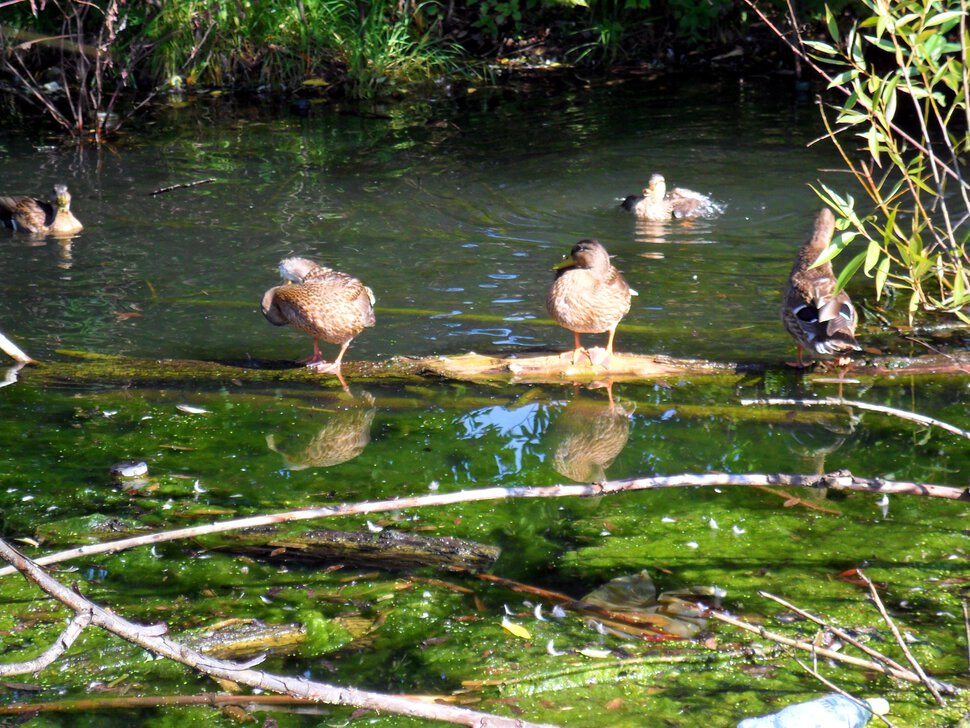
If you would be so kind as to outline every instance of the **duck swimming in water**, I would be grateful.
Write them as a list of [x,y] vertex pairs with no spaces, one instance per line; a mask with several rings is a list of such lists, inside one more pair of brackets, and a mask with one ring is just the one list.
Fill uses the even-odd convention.
[[[339,378],[342,357],[352,341],[364,328],[375,326],[374,293],[359,280],[345,273],[328,268],[305,258],[286,258],[279,263],[279,272],[288,283],[268,289],[263,296],[261,306],[262,314],[276,326],[291,325],[314,338],[314,352],[307,365],[321,372],[334,372]],[[320,339],[341,347],[336,359],[330,364],[323,359],[319,346]]]
[[642,195],[630,195],[621,203],[621,207],[642,219],[654,221],[664,221],[676,219],[709,218],[722,213],[724,207],[703,194],[687,189],[677,187],[667,190],[664,176],[654,173],[650,178],[647,186],[642,191]]
[[35,234],[53,234],[68,235],[79,232],[84,227],[70,211],[71,196],[66,185],[56,184],[53,189],[53,200],[50,202],[26,196],[0,196],[0,222],[13,230]]
[[[630,309],[632,292],[623,276],[610,262],[610,257],[605,248],[596,240],[588,239],[575,243],[569,257],[557,267],[556,276],[547,296],[547,309],[554,320],[561,326],[574,333],[575,349],[563,355],[571,355],[574,366],[580,354],[585,353],[593,364],[602,364],[608,367],[613,351],[613,342],[617,325]],[[580,333],[609,333],[606,349],[588,351],[580,345]]]
[[793,365],[800,368],[806,365],[801,361],[803,351],[822,357],[836,357],[840,367],[851,361],[845,354],[860,349],[854,335],[858,317],[849,296],[844,290],[836,292],[836,279],[829,261],[812,269],[813,264],[830,243],[835,229],[835,219],[829,208],[823,208],[816,216],[813,235],[800,249],[785,287],[781,315],[784,326],[795,340],[797,348],[797,360]]

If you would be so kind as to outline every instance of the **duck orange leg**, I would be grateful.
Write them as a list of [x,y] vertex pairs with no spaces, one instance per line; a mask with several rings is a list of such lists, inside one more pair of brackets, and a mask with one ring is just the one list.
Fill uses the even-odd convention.
[[581,346],[580,339],[580,334],[577,332],[573,332],[574,334],[575,348],[570,351],[563,352],[560,356],[561,359],[571,358],[572,365],[575,366],[577,362],[577,358],[582,354],[589,356],[589,352]]
[[605,349],[594,349],[595,355],[591,352],[586,352],[590,358],[591,365],[599,364],[608,370],[613,353],[613,345],[616,329],[616,325],[609,330],[607,345]]
[[803,347],[799,344],[796,343],[796,362],[785,362],[786,365],[793,368],[801,369],[807,366],[803,361]]

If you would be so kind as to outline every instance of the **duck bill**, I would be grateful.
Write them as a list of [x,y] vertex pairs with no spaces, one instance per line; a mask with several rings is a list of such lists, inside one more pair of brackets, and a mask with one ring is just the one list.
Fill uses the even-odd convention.
[[553,267],[553,270],[560,270],[568,268],[575,267],[577,263],[570,257],[566,257],[562,261]]

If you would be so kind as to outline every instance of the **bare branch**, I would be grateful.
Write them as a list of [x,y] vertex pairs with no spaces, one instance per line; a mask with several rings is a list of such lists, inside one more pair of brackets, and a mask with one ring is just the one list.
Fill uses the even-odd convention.
[[35,361],[25,353],[12,341],[0,332],[0,350],[18,362],[26,364],[32,363]]
[[889,615],[873,583],[859,568],[855,571],[867,585],[875,605],[893,634],[898,644],[922,682],[931,693],[938,704],[945,707],[945,703],[937,688],[936,682],[928,677],[908,647],[894,622]]
[[864,700],[855,697],[828,680],[816,670],[808,666],[796,658],[793,658],[798,665],[828,688],[850,700],[879,718],[888,726],[892,728],[894,724],[882,714],[878,713]]
[[38,657],[28,661],[17,663],[0,663],[0,677],[39,672],[55,661],[59,657],[73,644],[80,635],[83,629],[91,623],[91,618],[89,614],[76,614],[54,644]]
[[865,402],[838,398],[826,398],[806,400],[801,399],[766,398],[764,399],[743,399],[739,401],[743,405],[771,405],[812,407],[813,406],[846,406],[885,414],[926,425],[938,427],[952,433],[970,440],[970,432],[931,417],[894,408]]
[[872,657],[885,663],[892,668],[902,671],[907,669],[895,661],[856,639],[843,630],[828,623],[816,616],[795,606],[781,598],[764,591],[758,591],[760,595],[777,603],[797,614],[812,621],[830,631],[836,636]]
[[181,183],[157,189],[148,194],[152,196],[156,196],[173,190],[193,187],[215,182],[216,178],[208,178],[186,183]]
[[[586,497],[633,491],[683,487],[750,487],[781,486],[927,496],[955,500],[970,501],[970,489],[938,485],[859,478],[844,470],[828,474],[735,474],[717,473],[643,477],[583,485],[559,485],[540,487],[495,487],[441,494],[437,493],[403,498],[305,509],[255,516],[83,546],[36,559],[36,564],[45,565],[96,554],[117,552],[133,547],[282,523],[354,515],[364,515],[410,508],[431,507],[464,503],[527,498]],[[11,567],[2,567],[0,576],[15,573]]]
[[[784,645],[797,648],[832,660],[859,667],[880,672],[895,678],[915,683],[924,682],[918,674],[909,670],[897,670],[881,663],[874,662],[817,646],[810,642],[790,638],[780,634],[768,631],[764,627],[752,624],[717,611],[711,611],[706,615],[716,620],[759,635],[763,638]],[[935,685],[942,691],[952,694],[956,694],[957,688],[949,684],[934,680]]]
[[394,696],[311,681],[300,677],[282,676],[252,669],[232,662],[216,659],[194,650],[163,635],[156,634],[157,629],[133,623],[101,607],[47,575],[40,567],[0,538],[0,556],[41,589],[79,615],[84,615],[90,623],[154,653],[209,675],[264,690],[322,702],[477,727],[512,728],[556,728],[548,724],[540,724],[478,712],[414,698]]

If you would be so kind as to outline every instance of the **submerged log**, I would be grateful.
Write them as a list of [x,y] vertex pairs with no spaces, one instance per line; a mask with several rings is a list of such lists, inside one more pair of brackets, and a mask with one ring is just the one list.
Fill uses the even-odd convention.
[[[661,356],[616,353],[608,370],[584,360],[573,366],[555,353],[531,353],[484,355],[470,353],[445,356],[413,357],[399,356],[376,362],[344,362],[343,377],[356,383],[405,382],[438,379],[491,383],[588,383],[596,381],[653,381],[670,378],[716,380],[733,380],[740,376],[757,376],[773,370],[813,380],[834,379],[839,372],[817,369],[796,372],[782,365],[772,366],[760,363],[717,362]],[[185,383],[235,384],[269,382],[313,383],[318,386],[340,386],[335,376],[315,372],[292,362],[150,359],[61,350],[59,360],[35,363],[19,372],[23,381],[41,384],[94,382],[144,386]],[[845,381],[921,376],[970,376],[970,352],[951,355],[935,355],[915,358],[881,357],[851,365]]]
[[323,562],[362,567],[376,567],[392,570],[406,570],[428,566],[447,570],[480,572],[489,570],[501,553],[500,547],[449,537],[433,537],[392,530],[385,530],[375,533],[312,530],[293,535],[281,534],[276,527],[261,527],[234,534],[228,543],[224,540],[215,549],[262,558],[303,562]]

